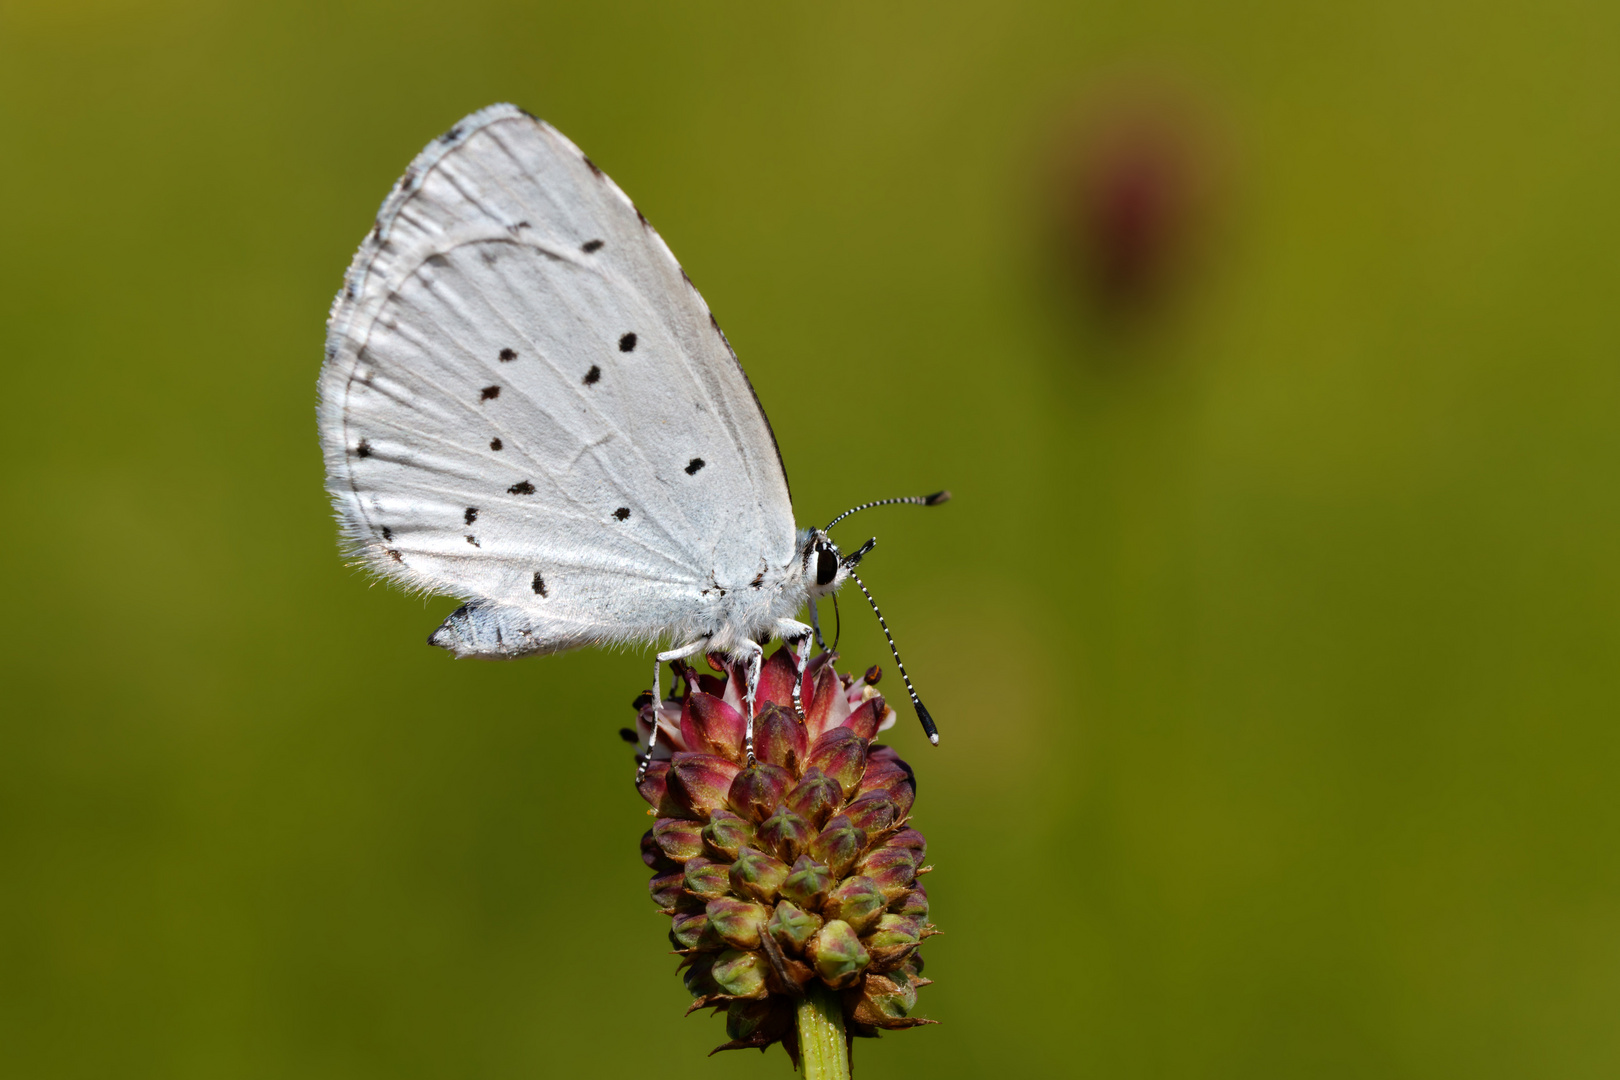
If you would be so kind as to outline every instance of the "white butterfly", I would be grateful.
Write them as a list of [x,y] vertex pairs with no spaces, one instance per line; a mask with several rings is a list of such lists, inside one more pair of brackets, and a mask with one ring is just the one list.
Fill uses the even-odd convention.
[[[514,106],[497,104],[467,117],[418,156],[392,190],[353,262],[331,311],[320,388],[319,423],[329,490],[346,538],[370,569],[407,587],[466,600],[428,639],[462,657],[508,658],[584,646],[673,640],[657,664],[703,652],[726,654],[745,672],[749,744],[763,642],[777,637],[793,647],[802,677],[814,627],[793,618],[838,589],[875,541],[844,556],[822,528],[795,529],[787,479],[771,428],[724,334],[661,238],[618,187],[557,130]],[[938,734],[906,678],[917,713],[933,742]],[[949,496],[882,500],[857,508],[900,502],[936,504]]]

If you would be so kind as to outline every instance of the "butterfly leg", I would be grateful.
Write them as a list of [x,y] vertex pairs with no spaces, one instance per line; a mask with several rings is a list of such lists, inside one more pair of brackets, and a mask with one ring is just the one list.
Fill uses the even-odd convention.
[[655,716],[644,757],[637,771],[637,783],[639,784],[652,760],[652,754],[657,742],[659,728],[656,718],[656,711],[662,702],[661,689],[661,668],[664,663],[675,660],[685,659],[704,650],[708,644],[708,639],[704,639],[658,654],[655,659],[654,677],[652,694]]
[[739,648],[740,657],[734,654],[734,659],[740,659],[744,678],[744,698],[746,721],[745,747],[748,767],[756,763],[753,736],[756,694],[763,663],[763,647],[758,643],[748,639]]
[[808,602],[808,609],[815,642],[822,651],[828,651],[825,640],[820,628],[816,603],[812,597]]
[[[814,632],[814,628],[790,619],[780,619],[776,627],[776,636],[793,648],[795,657],[795,675],[792,691],[792,700],[796,717],[802,721],[806,718],[802,703],[802,686],[808,660],[808,648]],[[814,618],[814,608],[812,604],[812,618]]]

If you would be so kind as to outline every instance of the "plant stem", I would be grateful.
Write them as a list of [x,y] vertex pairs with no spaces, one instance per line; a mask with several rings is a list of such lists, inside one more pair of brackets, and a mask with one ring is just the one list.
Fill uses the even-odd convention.
[[797,1021],[799,1045],[804,1071],[804,1080],[850,1080],[850,1063],[840,995],[824,986],[818,980],[810,980],[805,996],[797,1006]]

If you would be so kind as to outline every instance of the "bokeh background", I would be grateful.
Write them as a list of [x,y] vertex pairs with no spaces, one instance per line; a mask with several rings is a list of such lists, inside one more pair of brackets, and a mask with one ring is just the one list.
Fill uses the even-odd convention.
[[[643,654],[586,654],[501,665],[456,662],[422,641],[452,603],[407,598],[344,567],[322,491],[313,397],[328,303],[381,198],[417,149],[473,108],[510,99],[558,124],[639,201],[718,313],[776,424],[802,521],[823,521],[856,500],[951,486],[949,507],[865,514],[845,537],[881,536],[867,573],[945,736],[932,751],[906,715],[892,739],[918,768],[936,922],[921,1010],[942,1024],[858,1046],[861,1076],[1311,1077],[1610,1077],[1620,1070],[1620,483],[1620,63],[1620,7],[1577,2],[831,4],[797,12],[752,5],[0,0],[0,361],[3,365],[4,720],[0,722],[0,1071],[19,1077],[786,1076],[782,1054],[702,1056],[724,1037],[720,1020],[690,1016],[636,850],[645,822],[618,730],[646,677]],[[843,653],[853,667],[889,659],[857,596],[844,605]]]

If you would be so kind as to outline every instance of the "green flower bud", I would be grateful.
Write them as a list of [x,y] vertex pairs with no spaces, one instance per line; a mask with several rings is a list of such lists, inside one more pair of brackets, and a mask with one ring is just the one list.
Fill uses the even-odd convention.
[[806,913],[789,901],[782,901],[777,906],[768,924],[769,931],[784,947],[796,952],[801,952],[810,939],[823,926],[823,919],[817,915]]
[[720,986],[713,977],[714,954],[699,954],[689,958],[689,962],[683,973],[683,980],[690,994],[696,999],[700,1000],[722,992]]
[[672,943],[678,948],[686,949],[701,948],[718,943],[718,938],[710,931],[707,913],[679,913],[673,916],[670,935]]
[[763,998],[767,995],[766,978],[768,970],[768,961],[757,953],[728,949],[715,958],[712,969],[712,978],[724,993],[737,997],[748,998]]
[[920,886],[915,886],[896,901],[891,903],[891,909],[893,913],[904,916],[908,916],[926,920],[928,913],[928,903],[926,891]]
[[833,880],[826,866],[815,862],[807,855],[797,860],[779,890],[781,896],[805,910],[813,910],[818,908],[833,884]]
[[716,935],[728,945],[737,949],[758,949],[760,942],[760,936],[771,913],[770,909],[760,904],[747,902],[727,897],[721,897],[709,901],[706,910],[708,923]]
[[897,971],[885,974],[868,974],[863,982],[860,993],[851,1011],[856,1022],[878,1027],[900,1026],[894,1022],[905,1020],[916,1003],[917,989],[913,982],[905,973]]
[[807,843],[815,834],[815,830],[801,817],[786,806],[782,806],[758,828],[758,841],[771,850],[779,857],[790,862],[798,857]]
[[920,940],[921,920],[914,917],[889,913],[881,916],[872,930],[863,940],[869,948],[876,949],[916,944]]
[[684,871],[680,869],[658,875],[649,880],[649,888],[653,901],[659,908],[668,910],[674,908],[685,892],[686,888]]
[[871,879],[857,876],[847,878],[832,889],[823,905],[823,911],[827,918],[840,920],[850,925],[857,934],[864,933],[876,924],[888,904],[888,899]]
[[676,818],[659,818],[653,827],[652,834],[662,852],[675,862],[684,862],[702,853],[702,823],[693,820]]
[[728,810],[718,809],[712,812],[708,824],[704,826],[701,835],[703,841],[711,853],[726,860],[733,859],[741,847],[755,843],[754,825]]
[[729,880],[732,891],[738,895],[774,904],[780,888],[790,873],[788,865],[780,860],[755,849],[745,847],[739,850],[738,858],[730,867]]
[[812,858],[826,866],[834,878],[842,878],[853,865],[866,845],[867,838],[864,831],[854,827],[844,815],[838,815],[831,819],[818,836],[811,841],[807,852]]
[[915,879],[914,852],[909,849],[885,846],[869,852],[857,862],[853,872],[864,875],[873,880],[891,901],[909,891]]
[[684,884],[686,889],[697,896],[708,899],[725,895],[729,889],[729,864],[713,862],[705,858],[698,857],[687,861],[684,870]]
[[870,962],[870,956],[853,929],[846,923],[835,920],[827,922],[808,944],[806,955],[817,975],[832,988],[840,989],[853,985]]
[[782,1038],[794,1025],[794,1011],[784,1002],[763,999],[759,1000],[733,1000],[728,1004],[726,1029],[730,1042],[726,1048],[765,1047]]

